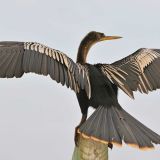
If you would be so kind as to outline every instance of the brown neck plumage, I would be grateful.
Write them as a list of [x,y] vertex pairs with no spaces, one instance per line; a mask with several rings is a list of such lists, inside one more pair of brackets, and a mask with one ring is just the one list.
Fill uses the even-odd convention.
[[91,46],[96,42],[87,37],[85,37],[81,42],[78,50],[77,59],[77,63],[85,64],[86,62],[86,60],[89,50],[91,47]]

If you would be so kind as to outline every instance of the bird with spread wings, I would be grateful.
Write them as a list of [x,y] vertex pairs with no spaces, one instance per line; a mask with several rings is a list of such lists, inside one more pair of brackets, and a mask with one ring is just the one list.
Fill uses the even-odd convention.
[[[76,94],[82,114],[82,118],[79,125],[75,128],[75,142],[78,146],[78,137],[79,133],[83,138],[88,138],[108,145],[108,147],[112,148],[114,143],[115,144],[121,145],[123,141],[128,144],[135,146],[141,149],[154,148],[153,143],[160,144],[160,136],[134,118],[122,108],[118,101],[117,95],[119,89],[123,90],[126,94],[132,98],[134,98],[133,91],[138,91],[146,94],[150,91],[160,88],[160,49],[148,49],[144,48],[138,50],[134,53],[122,59],[111,64],[89,64],[86,60],[89,50],[94,44],[101,41],[122,38],[117,36],[107,36],[103,33],[92,31],[87,34],[81,42],[78,50],[77,61],[75,62],[65,54],[58,50],[56,50],[36,42],[14,42],[8,41],[0,42],[0,78],[10,78],[14,77],[19,78],[25,73],[33,72],[34,73],[47,76],[48,75],[55,81],[72,89]],[[89,106],[95,108],[94,112],[88,119],[87,115]]]

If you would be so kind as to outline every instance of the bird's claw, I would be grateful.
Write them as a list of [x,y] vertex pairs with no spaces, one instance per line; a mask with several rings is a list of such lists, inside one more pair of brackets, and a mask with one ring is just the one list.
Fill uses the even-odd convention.
[[108,146],[111,150],[113,148],[113,144],[112,143],[108,143]]
[[75,144],[78,148],[79,138],[79,132],[78,134],[79,124],[75,129],[75,133],[74,138]]

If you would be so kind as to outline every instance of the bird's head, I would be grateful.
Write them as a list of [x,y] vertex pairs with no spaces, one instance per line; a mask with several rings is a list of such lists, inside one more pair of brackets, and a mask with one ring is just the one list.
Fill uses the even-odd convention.
[[94,31],[89,32],[86,36],[85,36],[81,42],[78,50],[77,61],[78,62],[82,64],[86,63],[86,58],[90,48],[96,43],[99,42],[107,40],[112,40],[121,38],[123,37],[117,36],[107,36],[103,33],[98,32]]
[[94,31],[89,32],[86,36],[85,39],[93,43],[96,43],[102,41],[108,40],[112,40],[121,38],[123,37],[117,36],[107,36],[103,33]]

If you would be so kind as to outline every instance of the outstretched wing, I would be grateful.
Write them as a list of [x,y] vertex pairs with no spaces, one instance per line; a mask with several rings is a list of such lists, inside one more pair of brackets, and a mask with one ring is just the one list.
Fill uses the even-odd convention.
[[3,78],[21,77],[24,73],[32,72],[43,75],[50,75],[51,78],[61,84],[71,88],[73,90],[77,93],[80,89],[85,89],[86,93],[90,99],[90,85],[87,67],[80,65],[82,64],[75,63],[68,57],[63,53],[57,50],[48,47],[39,43],[33,42],[0,42],[0,77]]
[[[125,88],[123,89],[129,96],[133,97],[133,91],[141,91],[139,92],[148,94],[149,91],[152,91],[157,89],[160,88],[160,49],[147,49],[143,48],[145,49],[140,49],[138,50],[134,53],[120,60],[115,62],[110,65],[104,64],[101,65],[101,69],[102,69],[104,74],[108,76],[108,75],[117,82],[119,87],[123,86]],[[115,72],[111,71],[111,73],[107,75],[104,71],[108,70],[108,66],[114,68]]]

